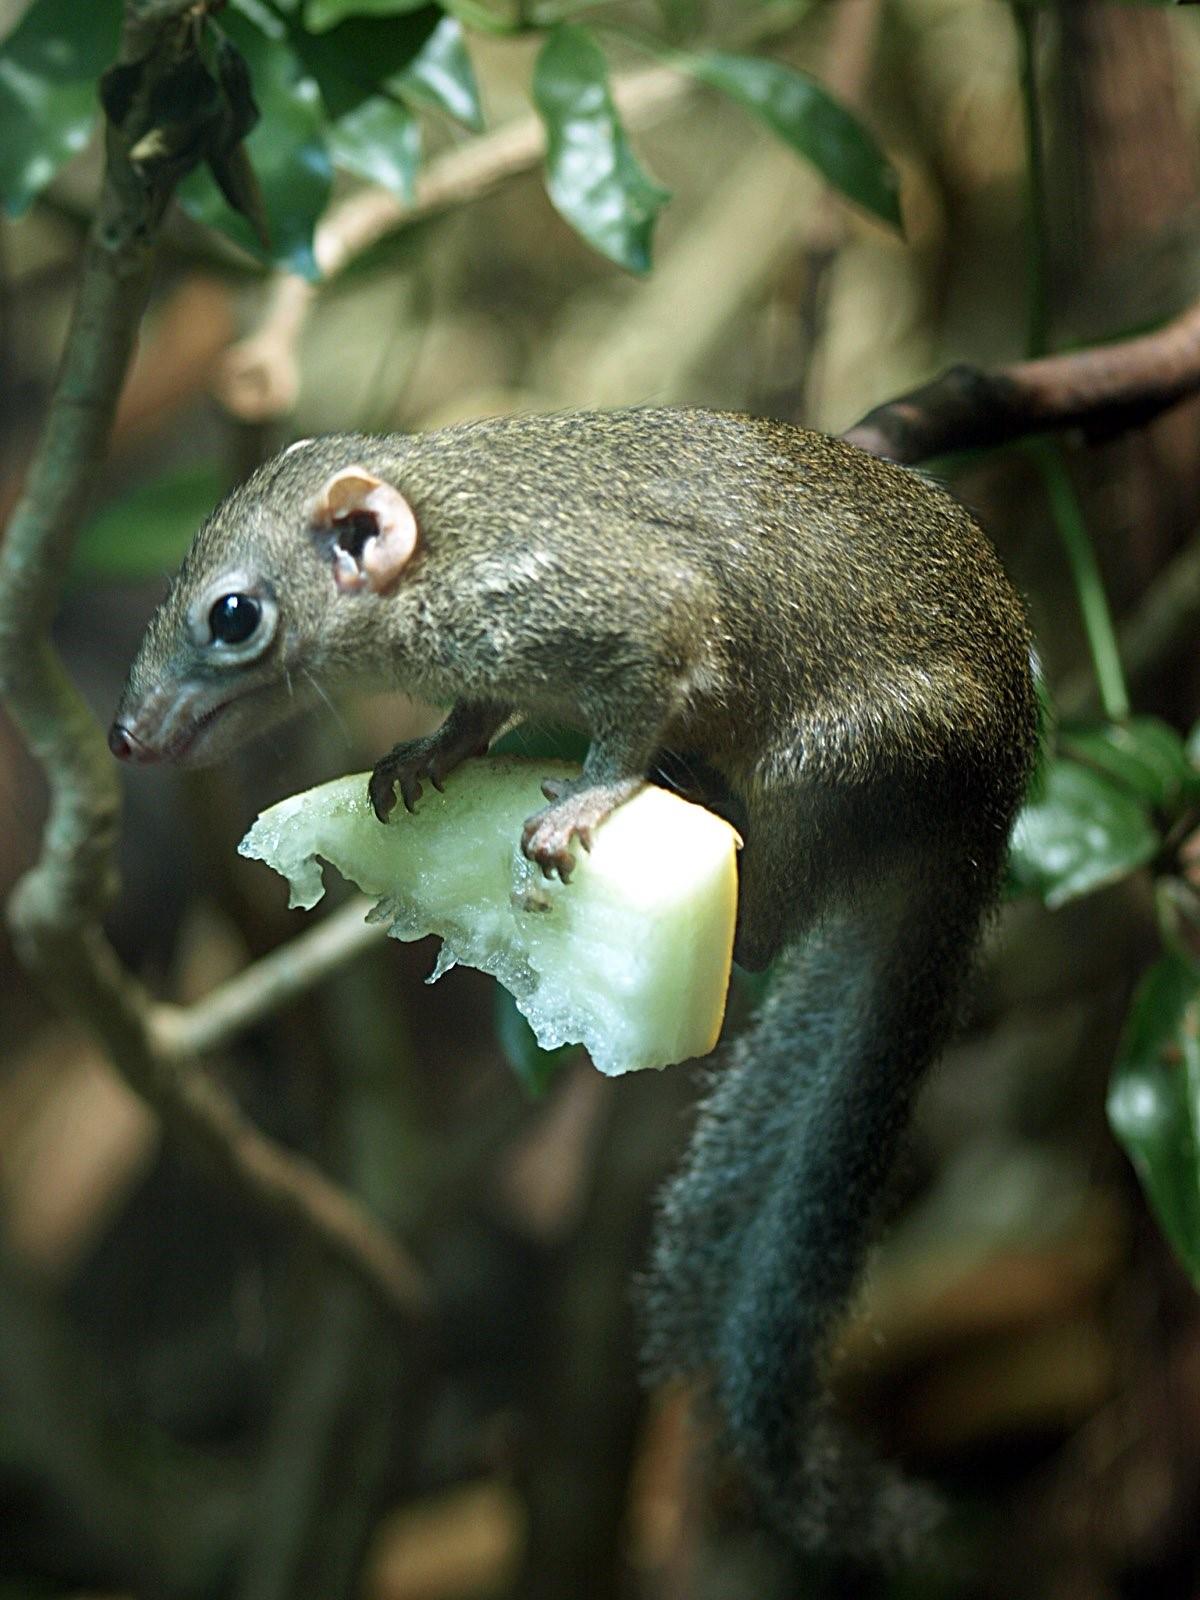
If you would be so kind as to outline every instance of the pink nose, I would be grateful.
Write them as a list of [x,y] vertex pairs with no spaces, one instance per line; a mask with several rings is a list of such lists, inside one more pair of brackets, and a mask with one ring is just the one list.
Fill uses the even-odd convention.
[[134,759],[137,753],[137,744],[126,729],[119,722],[114,722],[109,730],[108,739],[108,746],[112,754],[119,760],[126,761]]

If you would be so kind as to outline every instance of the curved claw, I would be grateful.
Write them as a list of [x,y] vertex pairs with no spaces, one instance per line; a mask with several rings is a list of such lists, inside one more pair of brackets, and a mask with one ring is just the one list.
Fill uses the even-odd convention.
[[598,784],[586,783],[581,779],[567,780],[548,778],[540,785],[551,805],[527,820],[522,833],[522,848],[525,855],[540,866],[547,877],[556,872],[565,883],[576,865],[570,846],[576,838],[585,851],[592,851],[596,828],[620,805],[643,787],[644,781],[640,776]]
[[564,829],[553,817],[544,813],[528,819],[523,827],[521,845],[523,853],[549,878],[557,874],[562,882],[568,882],[576,864],[570,848],[570,828]]
[[381,823],[386,823],[396,803],[395,785],[396,780],[394,775],[385,770],[384,764],[380,763],[371,774],[368,788],[370,801],[376,816]]
[[410,770],[400,772],[398,780],[402,799],[406,809],[410,814],[414,812],[416,803],[420,798],[422,793],[422,786],[419,776]]

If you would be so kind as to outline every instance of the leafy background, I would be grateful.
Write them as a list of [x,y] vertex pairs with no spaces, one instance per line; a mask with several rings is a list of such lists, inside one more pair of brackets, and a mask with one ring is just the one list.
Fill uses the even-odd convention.
[[[157,300],[59,626],[76,671],[105,714],[161,580],[223,488],[278,443],[325,427],[423,427],[481,412],[647,400],[746,406],[836,429],[952,358],[992,361],[1153,326],[1195,294],[1200,49],[1194,18],[1155,8],[1012,9],[978,0],[894,0],[884,23],[866,0],[867,58],[842,5],[528,7],[326,0],[231,0],[215,26],[248,65],[260,117],[247,142],[269,238],[196,172],[169,231]],[[0,1505],[2,1550],[12,1598],[91,1585],[184,1594],[660,1594],[686,1592],[796,1593],[724,1507],[700,1552],[681,1512],[679,1407],[646,1408],[632,1379],[627,1284],[640,1259],[648,1196],[671,1158],[696,1088],[685,1074],[598,1089],[574,1054],[543,1058],[504,999],[465,974],[425,991],[425,952],[386,951],[244,1044],[226,1066],[263,1124],[315,1154],[421,1245],[452,1313],[437,1359],[404,1343],[168,1152],[81,1041],[56,1028],[4,954],[10,1058],[0,1072],[0,1401]],[[937,463],[989,528],[1030,602],[1046,678],[1045,760],[1014,840],[1010,898],[964,1040],[930,1086],[893,1228],[841,1357],[846,1402],[947,1490],[971,1588],[926,1571],[896,1594],[1192,1595],[1196,1582],[1195,1492],[1200,1480],[1200,1331],[1190,1282],[1200,1276],[1200,1047],[1194,618],[1135,653],[1111,630],[1196,548],[1194,407],[1127,438]],[[0,498],[8,505],[49,387],[96,177],[99,79],[115,49],[117,0],[38,0],[0,12],[0,194],[4,199]],[[254,811],[287,790],[361,764],[430,713],[384,697],[311,722],[209,778],[132,785],[121,949],[168,994],[194,993],[293,931],[271,886],[245,875],[231,848]],[[533,112],[546,128],[545,169],[394,233],[315,298],[299,350],[300,390],[288,414],[229,404],[225,354],[258,325],[282,271],[319,284],[315,234],[331,203],[369,184],[410,199],[428,161]],[[668,117],[632,130],[617,113],[613,80],[655,63],[698,87]],[[34,777],[5,727],[6,883],[31,855],[41,805]],[[323,1467],[338,1444],[363,1466],[350,1485]],[[1129,1176],[1134,1169],[1171,1249],[1162,1246]]]

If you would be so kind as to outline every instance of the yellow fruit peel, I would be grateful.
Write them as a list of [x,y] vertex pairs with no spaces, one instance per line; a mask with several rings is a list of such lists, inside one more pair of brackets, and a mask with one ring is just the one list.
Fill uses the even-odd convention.
[[310,909],[324,895],[322,860],[378,902],[372,916],[386,922],[391,936],[410,941],[434,932],[444,941],[431,981],[458,963],[488,971],[509,989],[543,1049],[582,1042],[601,1071],[611,1075],[705,1055],[714,1046],[721,1026],[729,977],[736,910],[736,832],[712,813],[652,785],[617,810],[597,829],[591,853],[575,843],[576,868],[567,884],[545,878],[518,849],[523,821],[545,805],[541,780],[574,776],[579,769],[562,762],[491,757],[466,763],[447,779],[444,794],[427,785],[412,815],[399,805],[386,825],[380,825],[368,802],[366,773],[342,778],[281,801],[260,816],[239,846],[240,854],[263,861],[290,881],[290,905]]

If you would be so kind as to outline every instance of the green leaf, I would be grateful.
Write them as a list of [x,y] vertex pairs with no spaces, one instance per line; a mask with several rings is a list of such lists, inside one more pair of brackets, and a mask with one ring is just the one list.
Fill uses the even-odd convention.
[[1200,1287],[1200,979],[1192,966],[1174,955],[1157,963],[1140,983],[1127,1020],[1109,1090],[1107,1108],[1110,1126],[1132,1161],[1159,1222],[1194,1282]]
[[737,101],[794,150],[811,162],[829,183],[847,197],[894,227],[902,226],[898,176],[869,131],[814,78],[775,60],[712,51],[699,55],[673,58],[694,76]]
[[307,0],[304,11],[305,24],[315,32],[323,32],[350,18],[370,16],[375,17],[391,17],[419,10],[427,4],[427,0]]
[[328,133],[330,150],[336,164],[346,170],[388,189],[405,200],[411,200],[421,156],[421,133],[417,121],[404,105],[383,96],[371,96],[330,123]]
[[176,569],[198,526],[206,519],[228,486],[224,475],[214,464],[185,467],[139,487],[102,509],[84,528],[72,559],[71,576],[75,582],[113,582],[145,580]]
[[647,176],[632,154],[610,92],[605,58],[586,31],[573,26],[559,25],[550,31],[533,70],[533,97],[547,129],[547,188],[554,206],[594,248],[628,270],[641,273],[649,270],[651,236],[656,216],[670,195]]
[[96,84],[101,74],[115,59],[121,9],[120,0],[36,0],[0,48],[0,199],[9,215],[21,214],[67,159],[85,146],[99,112]]
[[1059,729],[1058,746],[1066,754],[1106,773],[1135,796],[1156,809],[1170,813],[1200,795],[1200,774],[1191,762],[1181,734],[1159,719],[1150,717],[1132,717],[1128,722],[1089,727],[1065,725]]
[[478,92],[458,23],[428,3],[406,17],[392,21],[353,19],[317,37],[289,23],[291,45],[319,86],[327,117],[330,147],[337,164],[410,199],[420,156],[420,129],[404,98],[439,108],[475,128],[481,117]]
[[465,47],[461,25],[453,16],[443,16],[424,45],[414,56],[409,65],[390,81],[390,86],[420,102],[441,110],[473,131],[483,128],[483,116],[477,82]]
[[508,1063],[531,1098],[538,1099],[546,1093],[556,1075],[571,1056],[579,1053],[581,1046],[568,1043],[550,1051],[541,1049],[529,1024],[519,1010],[510,992],[498,982],[494,985],[493,1022],[497,1042]]
[[[250,67],[255,98],[261,111],[261,120],[245,144],[262,192],[272,237],[271,261],[313,279],[319,275],[313,249],[313,231],[330,197],[333,169],[324,136],[324,117],[319,88],[285,38],[270,38],[243,15],[225,13],[223,24]],[[194,219],[223,231],[260,259],[263,253],[246,221],[227,206],[206,172],[192,173],[180,187],[181,204]]]
[[1141,803],[1106,776],[1069,760],[1056,757],[1046,764],[1039,794],[1019,813],[1012,839],[1009,873],[1018,891],[1037,893],[1051,909],[1113,883],[1150,861],[1160,848],[1160,837]]
[[318,85],[328,115],[335,119],[360,106],[365,100],[387,90],[395,78],[406,70],[432,39],[444,15],[437,6],[426,4],[402,20],[386,22],[369,19],[354,19],[318,36],[308,32],[289,19],[287,26],[290,45]]

